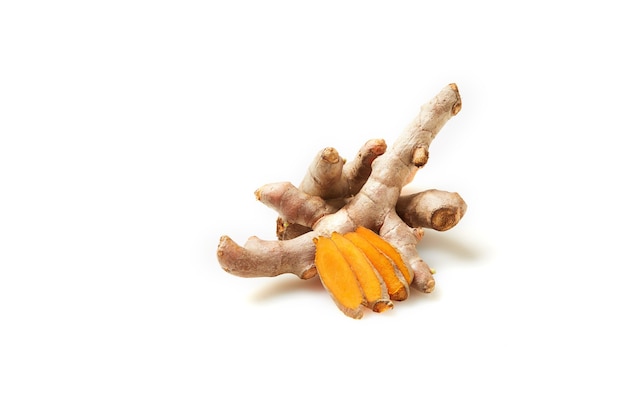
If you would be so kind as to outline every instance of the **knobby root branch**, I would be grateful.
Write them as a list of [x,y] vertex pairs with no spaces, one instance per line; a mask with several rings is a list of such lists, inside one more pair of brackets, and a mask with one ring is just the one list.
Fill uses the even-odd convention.
[[274,276],[290,272],[306,280],[318,276],[339,308],[350,317],[361,318],[364,307],[380,313],[393,308],[393,302],[405,299],[409,293],[409,286],[426,293],[433,291],[435,284],[430,267],[419,256],[417,248],[425,228],[444,231],[454,227],[465,214],[466,204],[459,194],[433,189],[402,196],[402,188],[412,181],[417,171],[425,166],[429,160],[431,143],[446,122],[461,110],[461,100],[457,86],[451,83],[423,106],[418,114],[389,149],[383,139],[373,139],[366,142],[353,160],[347,162],[335,148],[325,147],[315,156],[299,186],[286,182],[264,185],[255,192],[257,199],[278,213],[276,228],[278,241],[267,241],[252,237],[241,247],[225,235],[220,239],[217,256],[222,268],[232,274],[244,277]]

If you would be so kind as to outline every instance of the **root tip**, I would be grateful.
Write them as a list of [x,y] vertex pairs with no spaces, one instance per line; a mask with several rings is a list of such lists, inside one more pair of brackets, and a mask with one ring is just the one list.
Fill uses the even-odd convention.
[[304,271],[300,276],[301,279],[306,280],[310,279],[318,275],[317,268],[314,266],[312,266]]
[[339,162],[340,158],[338,152],[335,148],[330,147],[323,149],[322,155],[322,159],[326,162],[333,164],[335,164]]
[[437,210],[433,213],[431,222],[434,230],[441,231],[445,231],[450,229],[456,225],[460,221],[461,215],[461,210],[457,208],[448,207],[444,207]]
[[377,302],[372,306],[372,310],[377,313],[380,313],[393,309],[394,305],[393,304],[390,300],[382,300]]

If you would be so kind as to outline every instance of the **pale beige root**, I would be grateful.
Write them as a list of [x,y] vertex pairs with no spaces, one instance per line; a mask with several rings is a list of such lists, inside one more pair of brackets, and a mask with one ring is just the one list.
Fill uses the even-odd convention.
[[370,175],[372,162],[377,157],[383,154],[386,150],[386,142],[382,139],[373,139],[366,142],[359,151],[358,155],[351,161],[347,163],[345,159],[340,156],[335,148],[328,147],[319,152],[309,167],[299,187],[300,190],[308,194],[321,197],[325,200],[329,200],[353,196],[359,191]]
[[409,174],[405,177],[403,185],[410,183],[413,179],[417,171],[425,165],[429,158],[429,150],[431,142],[440,130],[450,118],[458,114],[462,107],[462,101],[456,84],[452,83],[446,87],[428,103],[423,105],[418,115],[406,128],[394,145],[394,148],[398,150],[404,163],[411,167]]
[[[440,91],[437,95],[421,108],[420,114],[409,125],[393,146],[371,162],[372,171],[365,184],[349,203],[337,212],[322,217],[315,225],[315,233],[329,236],[334,230],[344,234],[360,225],[378,231],[390,213],[395,213],[395,208],[401,189],[417,168],[414,162],[415,156],[424,152],[418,150],[427,150],[435,135],[448,120],[460,110],[461,102],[456,85],[450,84]],[[226,251],[221,243],[218,252],[218,258],[224,267],[235,275],[254,276],[273,276],[279,273],[291,272],[301,276],[306,267],[302,265],[301,258],[314,259],[314,245],[294,244],[287,244],[288,242],[312,239],[307,233],[289,241],[268,242],[268,247],[272,252],[262,251],[258,253],[250,248],[260,246],[255,244],[253,239],[247,243],[246,250]],[[329,163],[335,160],[332,151],[330,156],[319,158]],[[337,157],[336,164],[342,158]],[[272,266],[277,263],[282,267]]]
[[347,197],[352,196],[359,192],[371,174],[372,168],[372,162],[386,151],[387,145],[383,139],[371,139],[365,143],[359,152],[356,158],[344,165],[343,170],[343,178],[347,186],[344,190],[342,197]]
[[415,155],[422,155],[427,152],[433,139],[447,121],[459,111],[461,106],[461,99],[455,84],[450,84],[443,89],[430,101],[422,107],[420,113],[408,126],[394,143],[387,151],[372,162],[372,173],[360,191],[345,207],[351,218],[359,218],[359,224],[373,230],[379,229],[384,219],[391,211],[395,211],[395,206],[403,186],[411,181],[417,169],[423,166],[425,160],[419,160],[418,164],[414,163]]
[[[430,145],[435,136],[450,118],[461,110],[461,98],[456,84],[449,84],[427,103],[422,106],[418,115],[405,129],[392,146],[379,156],[375,157],[371,163],[371,173],[357,194],[337,213],[323,217],[319,222],[319,232],[328,236],[342,227],[345,234],[346,225],[345,220],[349,220],[354,230],[358,224],[373,230],[378,230],[389,213],[394,212],[402,187],[411,181],[417,170],[426,164]],[[328,178],[333,178],[338,182],[341,178],[338,168],[330,166],[344,163],[342,158],[328,150],[324,150],[316,157],[299,188],[308,194],[321,196],[326,199],[338,197],[342,194],[336,190],[325,192],[318,189],[323,184],[327,184]]]
[[[447,121],[460,111],[461,99],[455,84],[450,84],[441,90],[435,97],[422,107],[420,113],[409,125],[391,147],[379,155],[363,157],[362,167],[356,168],[344,161],[335,150],[327,149],[320,154],[311,166],[299,189],[309,196],[318,196],[324,200],[325,206],[319,202],[305,203],[301,200],[289,209],[270,204],[281,212],[290,212],[289,216],[298,221],[293,223],[285,219],[278,222],[279,229],[283,229],[283,235],[292,239],[270,242],[252,238],[241,248],[228,238],[223,237],[218,250],[218,258],[223,268],[237,276],[271,276],[291,272],[303,278],[317,276],[314,237],[330,237],[334,231],[349,237],[359,225],[376,231],[396,248],[414,275],[411,285],[424,292],[431,292],[435,285],[430,269],[420,258],[416,249],[422,229],[413,227],[424,221],[439,228],[447,227],[446,216],[440,220],[429,204],[415,201],[413,209],[409,200],[400,210],[409,223],[405,223],[395,211],[400,197],[402,187],[411,181],[416,172],[428,162],[431,141]],[[368,172],[367,165],[371,158],[371,172],[358,192],[352,188],[358,188],[360,180],[346,187],[348,172],[358,172],[353,176],[361,178]],[[409,213],[413,210],[430,210],[430,214],[415,217]],[[292,224],[298,224],[300,235],[290,234],[288,230]],[[406,295],[408,295],[408,284],[400,272],[395,272],[404,282]],[[319,210],[326,211],[317,221]],[[393,290],[385,280],[390,296]],[[301,194],[294,199],[303,199]]]
[[[416,228],[427,228],[439,231],[446,231],[457,225],[466,212],[467,206],[465,202],[458,193],[432,189],[408,195],[399,195],[395,210],[402,220],[410,226]],[[277,234],[280,239],[290,239],[311,231],[311,227],[302,224],[312,225],[317,220],[326,215],[337,211],[336,207],[330,204],[323,204],[316,198],[303,193],[294,198],[290,206],[295,207],[295,203],[302,204],[303,209],[299,209],[299,213],[312,213],[307,215],[309,220],[305,223],[301,220],[285,220],[283,216],[277,220]],[[274,207],[279,204],[275,203],[267,205]],[[293,198],[289,196],[284,198]]]
[[[336,212],[344,206],[348,198],[359,192],[369,177],[373,160],[384,153],[387,147],[384,139],[371,139],[363,145],[354,159],[347,163],[334,148],[326,148],[318,153],[309,167],[298,189],[310,196],[322,197],[329,207],[329,212]],[[290,221],[281,216],[277,220],[276,234],[279,239],[286,240],[294,238],[310,231],[311,227],[298,222]]]
[[318,153],[309,167],[306,174],[299,187],[299,189],[313,196],[318,196],[324,199],[332,199],[342,196],[343,186],[341,179],[345,160],[341,158],[337,150],[331,147],[326,147]]
[[[345,160],[340,157],[337,150],[331,147],[327,147],[320,151],[309,166],[305,175],[299,187],[299,190],[312,198],[324,199],[334,199],[340,196],[342,187],[341,181],[341,177]],[[287,240],[295,238],[312,230],[311,225],[302,224],[290,221],[279,215],[277,222],[276,235],[281,240]]]
[[254,193],[258,200],[278,212],[284,222],[298,224],[310,228],[320,219],[324,216],[335,212],[336,209],[327,204],[321,197],[313,196],[307,194],[301,191],[292,184],[287,182],[269,184],[261,187]]
[[442,231],[448,230],[456,225],[466,212],[467,206],[465,202],[458,193],[432,189],[409,195],[400,196],[396,205],[396,210],[398,214],[404,222],[413,227],[422,227]]
[[224,270],[232,274],[242,277],[271,277],[287,273],[293,273],[303,279],[309,279],[318,275],[315,265],[315,246],[313,242],[315,231],[288,241],[272,241],[262,240],[254,236],[249,238],[243,247],[238,245],[226,235],[221,237],[217,253],[219,263]]
[[433,291],[435,287],[435,281],[430,268],[421,258],[417,250],[417,246],[423,235],[421,227],[416,229],[409,226],[405,223],[394,213],[388,217],[379,232],[381,236],[396,248],[403,258],[405,263],[412,270],[413,276],[411,286],[424,293],[429,293]]

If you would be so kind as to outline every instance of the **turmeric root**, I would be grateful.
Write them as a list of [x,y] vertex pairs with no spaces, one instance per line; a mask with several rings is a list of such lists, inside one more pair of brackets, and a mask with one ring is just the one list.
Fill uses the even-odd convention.
[[[380,288],[384,285],[391,300],[400,300],[409,296],[409,286],[426,293],[433,291],[435,284],[430,267],[419,256],[417,248],[425,228],[443,231],[455,226],[465,214],[466,204],[458,194],[435,190],[429,190],[408,196],[401,195],[402,189],[429,160],[431,142],[447,121],[461,110],[461,98],[456,84],[449,84],[422,107],[419,113],[389,149],[382,139],[367,141],[354,160],[348,162],[333,148],[325,148],[315,157],[299,187],[287,183],[271,184],[261,187],[256,193],[257,199],[278,212],[277,229],[278,241],[262,240],[252,236],[243,247],[223,235],[218,246],[218,260],[223,269],[241,277],[269,276],[292,273],[306,280],[319,276],[338,306],[351,318],[362,317],[364,304],[373,309],[383,309],[384,299],[376,303],[377,289],[372,287],[371,275],[359,281],[355,269],[364,274],[367,265],[352,247],[345,247],[343,255],[336,242],[344,242],[339,238],[332,239],[333,234],[343,235],[363,252],[381,277]],[[394,249],[393,256],[369,249],[372,239],[381,239]],[[360,227],[371,230],[376,237],[363,238]],[[386,261],[374,259],[374,253],[382,255]],[[381,247],[387,246],[376,240]]]

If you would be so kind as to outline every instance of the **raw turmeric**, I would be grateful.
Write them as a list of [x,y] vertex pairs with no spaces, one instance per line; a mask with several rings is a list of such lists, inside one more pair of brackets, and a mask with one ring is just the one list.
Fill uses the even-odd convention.
[[388,257],[374,246],[372,242],[361,234],[354,232],[350,232],[344,236],[349,240],[364,253],[381,276],[384,281],[391,299],[395,301],[401,301],[407,299],[409,292],[409,284],[400,271],[399,267]]
[[[219,263],[226,272],[243,277],[270,276],[291,273],[305,279],[319,277],[341,310],[350,317],[359,318],[363,316],[363,306],[380,311],[391,309],[391,300],[403,300],[409,295],[409,286],[426,293],[433,291],[435,284],[431,269],[419,256],[417,249],[425,228],[443,231],[455,226],[465,214],[466,204],[458,194],[433,189],[410,195],[401,195],[402,188],[412,181],[417,171],[423,168],[430,157],[431,142],[446,122],[461,110],[461,98],[456,84],[449,84],[422,107],[419,113],[389,149],[381,138],[367,141],[353,160],[347,163],[334,148],[325,148],[315,157],[299,187],[286,183],[269,184],[261,187],[255,192],[257,199],[278,212],[276,227],[278,240],[274,241],[251,237],[242,247],[225,235],[220,240],[217,253]],[[341,238],[348,240],[365,255],[369,264],[350,246]],[[373,281],[369,266],[381,277],[377,288]],[[387,261],[379,260],[370,248],[376,242],[376,252]],[[388,293],[389,301],[379,294]]]
[[339,308],[347,315],[353,318],[360,318],[363,314],[363,305],[365,301],[355,274],[349,263],[339,250],[333,240],[324,236],[320,236],[313,239],[317,249],[315,257],[315,263],[322,282]]
[[357,234],[362,236],[384,255],[388,257],[399,270],[407,283],[411,284],[413,277],[403,260],[399,252],[388,242],[372,231],[364,227],[360,226],[355,230]]

